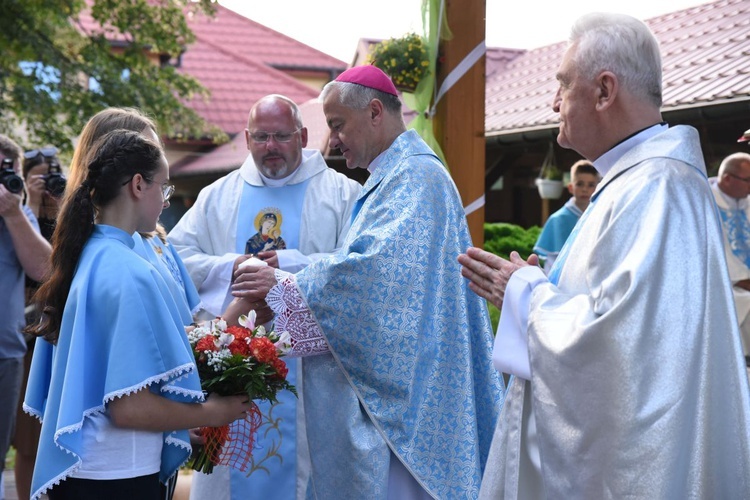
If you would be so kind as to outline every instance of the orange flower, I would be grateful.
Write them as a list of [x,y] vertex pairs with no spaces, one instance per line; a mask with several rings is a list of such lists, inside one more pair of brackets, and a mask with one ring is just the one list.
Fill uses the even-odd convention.
[[288,369],[284,361],[276,357],[271,363],[275,370],[276,370],[277,374],[281,379],[285,379],[288,373]]
[[216,351],[218,350],[214,342],[214,336],[208,335],[199,340],[196,345],[195,350],[200,352],[211,351]]
[[271,363],[276,359],[278,359],[276,347],[271,341],[264,337],[259,338],[253,338],[250,345],[250,349],[253,356],[261,363]]

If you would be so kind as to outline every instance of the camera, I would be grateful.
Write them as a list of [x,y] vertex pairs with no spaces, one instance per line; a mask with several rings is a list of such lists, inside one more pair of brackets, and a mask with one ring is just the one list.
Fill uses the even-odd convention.
[[13,167],[13,160],[10,158],[3,158],[0,170],[0,184],[4,185],[6,189],[12,193],[20,193],[23,189],[23,181],[21,177],[17,175]]
[[66,179],[63,174],[59,163],[54,159],[50,159],[48,173],[44,176],[45,184],[45,188],[52,196],[57,197],[61,196],[64,192],[66,185]]

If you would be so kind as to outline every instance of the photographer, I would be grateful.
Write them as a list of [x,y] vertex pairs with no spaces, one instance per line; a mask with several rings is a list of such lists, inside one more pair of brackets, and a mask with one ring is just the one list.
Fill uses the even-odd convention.
[[22,157],[22,150],[16,143],[4,135],[0,135],[0,161],[11,160],[2,164],[3,169],[0,173],[0,288],[3,292],[0,296],[0,458],[0,474],[4,467],[4,459],[10,445],[16,418],[16,412],[24,371],[23,366],[26,343],[21,332],[25,325],[24,306],[24,296],[25,274],[36,280],[42,280],[48,270],[51,246],[40,234],[36,218],[29,207],[22,204],[24,193],[23,181],[18,175]]
[[27,204],[37,218],[42,236],[49,241],[54,230],[59,205],[66,183],[57,154],[57,149],[53,147],[48,147],[25,152],[22,171],[28,194]]

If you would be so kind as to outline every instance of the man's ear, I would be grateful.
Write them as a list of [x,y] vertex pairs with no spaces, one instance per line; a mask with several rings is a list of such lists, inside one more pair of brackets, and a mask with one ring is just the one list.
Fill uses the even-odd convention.
[[382,121],[384,114],[384,107],[382,102],[378,99],[372,99],[369,104],[369,111],[371,115],[371,120],[374,124]]
[[573,191],[574,186],[572,182],[570,183],[568,183],[567,186],[568,192],[572,195],[574,194]]
[[604,71],[596,78],[596,86],[597,98],[596,107],[597,111],[602,111],[613,105],[617,96],[619,89],[619,82],[616,75],[613,73],[608,71]]
[[308,139],[308,130],[306,127],[302,127],[300,131],[300,133],[301,143],[303,148],[307,147]]

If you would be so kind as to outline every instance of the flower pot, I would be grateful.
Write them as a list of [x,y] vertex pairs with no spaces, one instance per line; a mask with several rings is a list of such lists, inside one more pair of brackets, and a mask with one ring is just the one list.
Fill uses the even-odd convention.
[[394,86],[398,89],[397,90],[403,93],[414,93],[417,87],[417,85],[396,84],[396,82],[394,82]]
[[538,178],[535,182],[538,189],[539,194],[541,198],[546,199],[558,199],[562,194],[564,186],[563,182],[559,180],[554,180],[542,179]]

